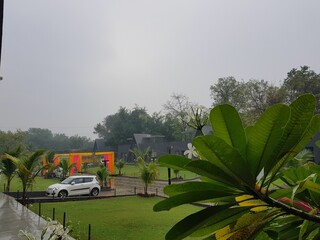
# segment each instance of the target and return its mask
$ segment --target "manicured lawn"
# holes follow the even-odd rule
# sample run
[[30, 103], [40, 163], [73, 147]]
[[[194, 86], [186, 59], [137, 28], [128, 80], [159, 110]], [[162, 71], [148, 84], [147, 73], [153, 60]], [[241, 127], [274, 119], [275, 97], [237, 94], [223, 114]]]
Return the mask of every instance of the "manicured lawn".
[[[138, 166], [133, 164], [128, 164], [122, 169], [122, 173], [124, 176], [137, 177], [139, 176], [139, 173]], [[161, 180], [167, 180], [168, 178], [168, 168], [163, 167], [159, 166], [159, 174], [158, 179]], [[192, 178], [197, 177], [197, 175], [191, 172], [185, 171], [180, 171], [178, 175], [179, 178], [180, 176], [184, 179], [188, 179]], [[95, 174], [99, 167], [95, 167], [93, 168], [89, 168], [88, 171], [90, 173]], [[175, 178], [175, 175], [172, 169], [171, 170], [171, 178]], [[115, 174], [118, 174], [118, 171], [115, 167]]]
[[[35, 181], [32, 187], [32, 191], [45, 191], [49, 185], [59, 182], [61, 181], [58, 179], [46, 179], [42, 177], [37, 177], [36, 176]], [[19, 178], [16, 175], [11, 182], [10, 189], [10, 191], [15, 192], [18, 190], [21, 192], [22, 190], [22, 185]], [[7, 181], [5, 176], [3, 174], [1, 177], [0, 183], [1, 189], [0, 187], [0, 192], [3, 192], [4, 190], [4, 183], [5, 185]]]
[[[42, 211], [42, 215], [52, 218], [52, 209], [55, 208], [56, 217], [62, 224], [63, 212], [66, 212], [67, 222], [70, 221], [75, 228], [75, 237], [80, 235], [80, 239], [88, 239], [88, 225], [91, 224], [91, 239], [100, 240], [110, 239], [113, 240], [134, 239], [145, 240], [157, 240], [164, 239], [165, 234], [173, 225], [186, 216], [201, 209], [202, 208], [190, 205], [183, 206], [164, 212], [153, 212], [152, 207], [162, 198], [144, 198], [133, 196], [134, 197], [112, 198], [108, 199], [72, 202], [48, 203], [42, 203], [41, 207]], [[34, 204], [31, 208], [34, 212], [38, 213], [38, 204]]]

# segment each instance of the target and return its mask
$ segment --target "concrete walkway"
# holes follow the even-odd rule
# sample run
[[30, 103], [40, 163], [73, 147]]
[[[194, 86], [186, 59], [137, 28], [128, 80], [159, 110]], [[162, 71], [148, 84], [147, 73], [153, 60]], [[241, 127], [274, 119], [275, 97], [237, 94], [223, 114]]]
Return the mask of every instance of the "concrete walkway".
[[[19, 230], [26, 230], [34, 234], [38, 229], [39, 231], [46, 225], [46, 221], [19, 203], [13, 198], [5, 194], [0, 193], [0, 239], [5, 240], [26, 239], [25, 237], [19, 236]], [[40, 236], [38, 232], [37, 236]]]

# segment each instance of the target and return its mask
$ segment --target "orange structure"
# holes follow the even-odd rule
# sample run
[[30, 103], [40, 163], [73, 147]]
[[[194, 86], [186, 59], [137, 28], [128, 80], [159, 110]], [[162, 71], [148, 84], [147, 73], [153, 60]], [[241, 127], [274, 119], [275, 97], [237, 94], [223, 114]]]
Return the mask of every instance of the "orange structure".
[[80, 153], [59, 154], [55, 154], [54, 161], [55, 165], [58, 165], [61, 160], [64, 159], [68, 159], [69, 165], [75, 163], [75, 166], [70, 170], [69, 174], [70, 176], [74, 175], [75, 172], [82, 172], [82, 164], [85, 163], [91, 163], [97, 161], [95, 160], [96, 158], [94, 157], [98, 157], [100, 162], [108, 167], [110, 174], [113, 174], [114, 168], [114, 152], [97, 152], [93, 154], [94, 153], [85, 153]]

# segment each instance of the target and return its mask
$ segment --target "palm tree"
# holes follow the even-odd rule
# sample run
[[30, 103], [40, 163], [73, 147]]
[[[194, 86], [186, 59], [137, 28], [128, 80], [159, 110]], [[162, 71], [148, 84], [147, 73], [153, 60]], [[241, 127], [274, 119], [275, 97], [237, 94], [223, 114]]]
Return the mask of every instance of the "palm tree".
[[8, 154], [4, 154], [5, 157], [9, 159], [16, 165], [18, 177], [20, 178], [22, 185], [22, 203], [24, 204], [26, 203], [27, 191], [30, 186], [32, 186], [34, 179], [45, 166], [40, 165], [40, 160], [45, 152], [44, 150], [38, 150], [31, 155], [18, 158], [17, 158]]
[[101, 188], [107, 185], [107, 179], [109, 175], [109, 169], [103, 165], [100, 165], [100, 169], [96, 172], [97, 177], [99, 181]]
[[56, 165], [55, 167], [54, 161], [54, 157], [55, 153], [50, 151], [49, 151], [45, 154], [44, 159], [46, 167], [45, 179], [46, 178], [51, 178], [52, 176], [53, 171], [58, 167]]
[[71, 163], [69, 166], [68, 160], [61, 160], [59, 164], [59, 167], [63, 168], [62, 169], [62, 173], [61, 178], [64, 179], [65, 179], [68, 174], [70, 171], [75, 165], [75, 163]]
[[144, 185], [144, 195], [147, 196], [148, 196], [148, 186], [157, 178], [158, 174], [158, 168], [154, 162], [150, 162], [149, 164], [145, 163], [145, 161], [141, 159], [140, 159], [138, 163], [139, 169], [140, 179], [143, 181]]
[[120, 159], [116, 161], [115, 164], [115, 165], [119, 172], [119, 175], [122, 175], [121, 171], [124, 166], [125, 166], [126, 162], [124, 160]]
[[129, 151], [133, 153], [135, 157], [135, 161], [139, 162], [140, 159], [144, 160], [142, 161], [146, 161], [148, 160], [148, 156], [150, 148], [149, 146], [148, 148], [147, 148], [143, 151], [138, 148], [130, 149]]
[[[2, 166], [1, 165], [2, 172], [6, 177], [7, 178], [6, 191], [9, 192], [10, 192], [10, 187], [11, 181], [15, 175], [16, 174], [14, 174], [17, 168], [13, 161], [12, 161], [8, 158], [7, 158], [3, 155], [1, 160]], [[18, 147], [18, 148], [12, 151], [5, 152], [8, 154], [16, 158], [20, 157], [21, 153], [22, 155], [22, 151], [21, 147]]]

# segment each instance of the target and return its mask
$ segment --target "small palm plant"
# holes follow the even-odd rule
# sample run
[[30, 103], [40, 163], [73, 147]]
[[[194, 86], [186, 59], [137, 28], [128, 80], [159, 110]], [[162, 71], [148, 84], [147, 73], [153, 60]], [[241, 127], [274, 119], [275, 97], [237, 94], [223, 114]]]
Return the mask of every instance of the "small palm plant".
[[140, 159], [138, 163], [139, 170], [139, 174], [140, 178], [144, 184], [144, 195], [147, 196], [148, 196], [148, 186], [154, 181], [155, 181], [158, 175], [158, 168], [154, 162], [150, 162], [148, 165], [144, 160]]
[[126, 163], [124, 160], [120, 159], [116, 161], [115, 164], [115, 165], [118, 170], [118, 174], [121, 175], [122, 175], [122, 172], [121, 172]]
[[107, 185], [107, 183], [108, 177], [110, 173], [108, 168], [103, 165], [100, 165], [100, 167], [98, 171], [97, 169], [96, 175], [99, 181], [101, 188], [106, 187]]
[[69, 164], [69, 161], [64, 159], [60, 161], [59, 166], [60, 167], [62, 168], [62, 172], [61, 177], [63, 179], [65, 179], [71, 170], [75, 165], [77, 163], [73, 163]]
[[[2, 166], [1, 164], [2, 173], [6, 176], [7, 180], [6, 189], [7, 192], [10, 192], [10, 187], [12, 179], [14, 178], [16, 169], [17, 169], [16, 166], [13, 161], [3, 155], [1, 160]], [[22, 152], [22, 151], [21, 147], [18, 147], [18, 148], [12, 151], [5, 152], [9, 155], [13, 157], [18, 158], [21, 156]]]
[[22, 203], [26, 205], [27, 191], [29, 187], [31, 187], [35, 178], [39, 173], [41, 171], [42, 171], [45, 166], [41, 165], [41, 161], [40, 161], [43, 156], [45, 152], [44, 150], [37, 150], [37, 151], [30, 155], [25, 156], [18, 158], [12, 156], [8, 154], [4, 154], [5, 157], [9, 159], [16, 165], [17, 169], [17, 174], [21, 181], [22, 185]]
[[55, 153], [50, 151], [49, 151], [44, 155], [45, 167], [46, 165], [45, 170], [46, 170], [45, 174], [45, 178], [51, 178], [53, 173], [53, 172], [57, 167], [54, 163], [54, 159]]

